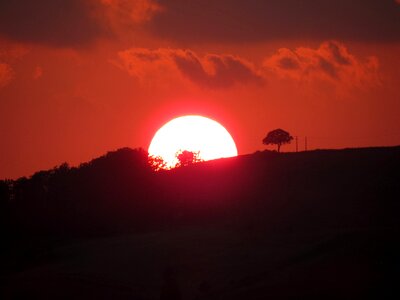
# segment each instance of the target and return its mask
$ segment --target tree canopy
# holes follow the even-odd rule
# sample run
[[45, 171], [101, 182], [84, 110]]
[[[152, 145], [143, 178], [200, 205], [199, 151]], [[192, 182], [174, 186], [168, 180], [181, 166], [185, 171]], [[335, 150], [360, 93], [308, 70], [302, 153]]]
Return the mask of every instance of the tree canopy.
[[277, 145], [277, 151], [280, 152], [280, 149], [281, 145], [285, 144], [289, 144], [293, 139], [293, 138], [289, 133], [282, 129], [276, 129], [274, 130], [269, 132], [265, 138], [262, 140], [263, 144], [268, 145], [272, 144], [273, 145]]
[[196, 151], [181, 150], [176, 153], [176, 157], [178, 160], [178, 164], [177, 162], [176, 167], [186, 166], [199, 162], [203, 161], [200, 157], [200, 152], [198, 151]]

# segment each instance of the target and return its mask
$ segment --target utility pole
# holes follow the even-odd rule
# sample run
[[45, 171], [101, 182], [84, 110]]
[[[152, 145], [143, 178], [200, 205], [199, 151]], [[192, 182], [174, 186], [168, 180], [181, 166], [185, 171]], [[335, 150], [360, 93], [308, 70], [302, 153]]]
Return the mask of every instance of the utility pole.
[[296, 152], [298, 152], [298, 136], [295, 137], [296, 147]]
[[307, 151], [307, 137], [305, 137], [305, 151]]

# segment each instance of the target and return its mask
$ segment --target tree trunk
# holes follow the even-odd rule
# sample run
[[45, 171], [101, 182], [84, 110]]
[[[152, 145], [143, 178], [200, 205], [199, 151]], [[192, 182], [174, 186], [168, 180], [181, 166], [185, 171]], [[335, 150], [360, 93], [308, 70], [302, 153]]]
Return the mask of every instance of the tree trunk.
[[278, 150], [278, 154], [280, 151], [281, 144], [279, 143], [277, 144]]

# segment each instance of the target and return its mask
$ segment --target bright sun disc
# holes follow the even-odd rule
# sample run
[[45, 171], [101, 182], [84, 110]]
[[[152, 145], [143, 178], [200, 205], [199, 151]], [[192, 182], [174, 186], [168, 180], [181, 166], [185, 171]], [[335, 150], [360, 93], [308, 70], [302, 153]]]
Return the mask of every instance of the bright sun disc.
[[160, 156], [166, 163], [168, 167], [174, 167], [178, 161], [176, 157], [176, 153], [181, 150], [185, 150], [195, 152], [199, 152], [199, 158], [206, 161], [220, 158], [237, 156], [238, 152], [234, 141], [232, 137], [229, 133], [222, 125], [215, 121], [205, 117], [192, 115], [190, 116], [184, 116], [173, 119], [164, 125], [157, 131], [150, 144], [148, 151], [150, 156]]

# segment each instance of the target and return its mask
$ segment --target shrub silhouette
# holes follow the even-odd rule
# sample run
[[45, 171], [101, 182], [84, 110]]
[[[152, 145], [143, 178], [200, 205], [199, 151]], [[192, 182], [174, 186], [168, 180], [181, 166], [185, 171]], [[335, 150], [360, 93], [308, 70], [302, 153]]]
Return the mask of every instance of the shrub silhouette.
[[178, 160], [178, 162], [175, 167], [179, 167], [186, 166], [203, 161], [200, 157], [200, 151], [195, 151], [181, 150], [176, 153], [176, 157]]
[[157, 156], [149, 155], [148, 160], [148, 162], [153, 171], [157, 171], [169, 169], [169, 168], [164, 160], [161, 156]]

